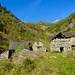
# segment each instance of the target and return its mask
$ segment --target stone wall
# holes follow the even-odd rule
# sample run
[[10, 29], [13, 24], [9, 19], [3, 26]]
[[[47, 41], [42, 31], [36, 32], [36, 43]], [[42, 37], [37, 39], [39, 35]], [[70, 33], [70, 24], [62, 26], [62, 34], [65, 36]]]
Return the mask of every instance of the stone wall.
[[7, 60], [8, 59], [8, 55], [9, 51], [7, 51], [1, 54], [0, 55], [0, 60]]
[[73, 37], [69, 40], [71, 41], [71, 45], [75, 45], [75, 37]]
[[73, 49], [71, 47], [70, 37], [69, 39], [59, 39], [55, 38], [57, 39], [52, 40], [50, 46], [51, 51], [56, 51], [61, 52], [61, 47], [63, 51], [69, 50]]

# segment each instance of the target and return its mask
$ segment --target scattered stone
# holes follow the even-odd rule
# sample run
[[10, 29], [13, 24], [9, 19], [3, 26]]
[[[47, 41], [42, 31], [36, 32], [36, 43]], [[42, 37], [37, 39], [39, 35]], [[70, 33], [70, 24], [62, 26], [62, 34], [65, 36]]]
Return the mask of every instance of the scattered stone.
[[50, 58], [58, 58], [55, 56], [50, 56]]

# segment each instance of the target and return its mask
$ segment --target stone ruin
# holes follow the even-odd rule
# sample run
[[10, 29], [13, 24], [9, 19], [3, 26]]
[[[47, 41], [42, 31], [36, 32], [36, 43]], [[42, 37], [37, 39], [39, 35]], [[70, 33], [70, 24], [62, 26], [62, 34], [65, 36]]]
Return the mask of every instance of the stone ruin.
[[6, 60], [13, 57], [14, 54], [17, 47], [20, 47], [18, 46], [22, 45], [22, 50], [27, 49], [25, 50], [34, 51], [38, 51], [39, 50], [46, 51], [46, 47], [44, 46], [42, 42], [35, 42], [32, 47], [29, 41], [21, 42], [13, 42], [13, 41], [9, 43], [9, 47], [8, 51], [4, 52], [5, 53], [0, 54], [0, 60]]
[[42, 42], [35, 42], [32, 47], [33, 49], [33, 51], [38, 51], [39, 50], [46, 51], [46, 48]]
[[3, 60], [13, 57], [14, 54], [17, 47], [21, 45], [22, 45], [22, 49], [33, 50], [32, 47], [31, 45], [30, 47], [30, 42], [28, 41], [24, 41], [26, 42], [10, 42], [9, 45], [9, 50], [1, 54], [0, 53], [0, 58], [1, 60], [5, 59]]

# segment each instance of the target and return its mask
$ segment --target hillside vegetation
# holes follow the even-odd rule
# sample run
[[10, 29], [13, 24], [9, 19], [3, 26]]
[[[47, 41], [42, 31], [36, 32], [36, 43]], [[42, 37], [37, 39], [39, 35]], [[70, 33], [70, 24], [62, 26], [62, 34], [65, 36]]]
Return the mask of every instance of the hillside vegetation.
[[45, 52], [41, 52], [39, 53], [43, 56], [35, 58], [34, 59], [26, 58], [21, 59], [20, 63], [19, 60], [16, 64], [15, 62], [16, 60], [12, 59], [14, 60], [11, 59], [7, 61], [1, 60], [0, 61], [0, 75], [75, 75], [75, 58], [71, 53], [71, 52], [65, 54], [59, 53], [55, 53]]
[[[42, 21], [35, 23], [26, 22], [22, 22], [9, 11], [6, 10], [8, 9], [4, 8], [6, 7], [0, 6], [0, 53], [4, 52], [4, 51], [8, 50], [9, 44], [9, 43], [11, 40], [14, 41], [23, 41], [27, 40], [31, 42], [32, 44], [36, 41], [40, 41], [44, 43], [44, 44], [49, 51], [50, 47], [50, 41], [57, 33], [62, 32], [66, 32], [75, 31], [75, 13], [72, 14], [68, 17], [62, 20], [58, 21], [54, 23], [49, 23]], [[16, 59], [16, 57], [20, 54], [18, 54], [20, 50], [23, 54], [24, 53], [21, 47], [18, 47], [20, 48], [16, 50], [15, 55], [13, 59], [12, 58], [7, 60], [0, 60], [0, 75], [75, 75], [75, 56], [73, 56], [73, 52], [71, 51], [72, 52], [62, 53], [56, 53], [44, 52], [40, 51], [39, 53], [33, 52], [29, 52], [25, 53], [24, 55], [25, 57], [25, 54], [28, 56], [28, 53], [29, 55], [30, 57], [33, 56], [37, 56], [33, 59], [29, 58], [29, 57], [27, 58], [22, 58], [19, 62], [17, 57]], [[29, 53], [33, 53], [34, 54], [30, 54]], [[18, 61], [17, 63], [15, 62]]]
[[46, 31], [50, 33], [51, 34], [56, 34], [60, 32], [66, 32], [75, 31], [75, 12], [73, 13], [68, 17], [64, 19], [58, 21], [54, 23], [51, 23], [46, 29]]
[[5, 7], [0, 7], [0, 52], [1, 52], [8, 49], [8, 47], [10, 40], [15, 41], [23, 41], [27, 40], [33, 43], [33, 42], [38, 41], [42, 41], [43, 42], [45, 41], [43, 40], [48, 41], [47, 37], [45, 33], [44, 28], [42, 29], [40, 25], [42, 24], [42, 22], [38, 23], [40, 22], [36, 23], [26, 23], [22, 22], [16, 17], [11, 13], [9, 12], [11, 11], [7, 11]]

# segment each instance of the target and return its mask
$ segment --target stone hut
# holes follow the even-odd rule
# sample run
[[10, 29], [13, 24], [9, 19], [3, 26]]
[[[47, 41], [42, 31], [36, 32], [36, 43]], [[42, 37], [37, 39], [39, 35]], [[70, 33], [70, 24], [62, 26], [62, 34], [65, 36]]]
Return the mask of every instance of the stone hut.
[[29, 41], [20, 42], [16, 42], [10, 41], [9, 46], [9, 50], [1, 54], [0, 55], [0, 60], [3, 60], [4, 58], [4, 60], [9, 58], [13, 57], [13, 56], [15, 52], [16, 48], [22, 45], [22, 49], [33, 50], [31, 45]]
[[58, 33], [51, 41], [50, 46], [51, 51], [56, 51], [60, 52], [74, 49], [75, 47], [75, 32], [69, 32], [61, 33], [62, 32]]
[[33, 51], [38, 51], [39, 50], [46, 51], [46, 47], [44, 46], [42, 42], [35, 42], [32, 47], [33, 49]]
[[32, 46], [30, 46], [30, 42], [28, 41], [24, 41], [26, 42], [10, 42], [9, 47], [9, 51], [8, 58], [11, 58], [13, 55], [15, 51], [18, 46], [22, 45], [22, 49], [34, 50], [32, 48]]

